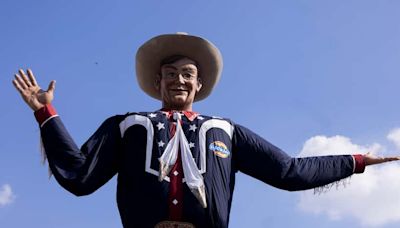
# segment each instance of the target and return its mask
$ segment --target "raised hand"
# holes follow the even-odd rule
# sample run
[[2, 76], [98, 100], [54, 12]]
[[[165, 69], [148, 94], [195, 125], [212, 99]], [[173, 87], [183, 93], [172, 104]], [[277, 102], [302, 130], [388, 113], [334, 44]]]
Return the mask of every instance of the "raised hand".
[[370, 153], [368, 153], [364, 155], [364, 161], [366, 165], [371, 165], [383, 163], [387, 162], [400, 160], [400, 156], [383, 157], [379, 157], [374, 155]]
[[50, 82], [47, 91], [43, 91], [37, 83], [32, 71], [29, 68], [26, 73], [21, 69], [20, 69], [18, 73], [19, 74], [15, 74], [15, 79], [13, 80], [13, 84], [18, 91], [21, 95], [24, 101], [28, 104], [31, 109], [35, 111], [41, 108], [46, 104], [50, 104], [54, 97], [55, 84], [54, 80]]

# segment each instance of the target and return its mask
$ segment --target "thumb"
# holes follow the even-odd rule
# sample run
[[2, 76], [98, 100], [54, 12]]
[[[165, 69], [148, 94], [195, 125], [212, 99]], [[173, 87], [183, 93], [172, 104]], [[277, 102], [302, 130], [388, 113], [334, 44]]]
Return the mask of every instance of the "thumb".
[[51, 93], [53, 93], [55, 89], [55, 87], [56, 81], [54, 80], [52, 80], [49, 84], [47, 91]]

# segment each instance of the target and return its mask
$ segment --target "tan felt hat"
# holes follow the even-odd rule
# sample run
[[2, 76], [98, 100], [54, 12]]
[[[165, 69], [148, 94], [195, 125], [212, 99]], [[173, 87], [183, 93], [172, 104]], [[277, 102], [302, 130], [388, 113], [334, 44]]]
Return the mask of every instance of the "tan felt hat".
[[196, 95], [194, 101], [198, 101], [206, 98], [210, 93], [219, 80], [223, 66], [222, 56], [217, 47], [207, 40], [203, 38], [186, 34], [187, 33], [178, 33], [176, 34], [170, 34], [160, 35], [153, 38], [144, 43], [138, 50], [136, 54], [136, 74], [138, 82], [142, 90], [155, 99], [161, 100], [161, 96], [155, 86], [155, 81], [160, 70], [160, 64], [163, 59], [175, 55], [180, 55], [185, 56], [197, 62], [202, 82], [202, 88]]

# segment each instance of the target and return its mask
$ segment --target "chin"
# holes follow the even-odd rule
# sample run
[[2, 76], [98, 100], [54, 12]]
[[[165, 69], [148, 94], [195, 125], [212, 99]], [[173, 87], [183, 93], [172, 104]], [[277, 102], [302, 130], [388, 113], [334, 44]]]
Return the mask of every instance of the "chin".
[[172, 103], [179, 103], [183, 104], [187, 102], [187, 96], [175, 96], [170, 100], [174, 102]]

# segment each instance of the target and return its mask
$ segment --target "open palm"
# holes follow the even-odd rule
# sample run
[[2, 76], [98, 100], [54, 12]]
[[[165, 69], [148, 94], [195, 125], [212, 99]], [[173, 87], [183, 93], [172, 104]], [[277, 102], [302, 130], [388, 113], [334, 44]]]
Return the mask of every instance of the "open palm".
[[18, 90], [22, 97], [25, 102], [35, 111], [41, 108], [46, 104], [50, 104], [54, 97], [55, 81], [51, 81], [48, 87], [47, 91], [42, 90], [37, 83], [32, 71], [29, 68], [26, 73], [21, 69], [20, 69], [18, 73], [19, 74], [15, 74], [15, 78], [13, 81], [14, 87]]
[[384, 157], [376, 156], [371, 153], [368, 153], [364, 155], [364, 161], [367, 166], [369, 165], [373, 165], [383, 163], [392, 161], [396, 161], [400, 160], [400, 156], [392, 156]]

